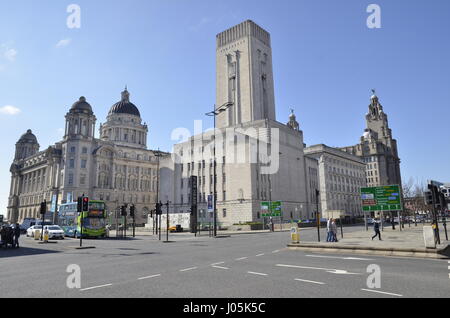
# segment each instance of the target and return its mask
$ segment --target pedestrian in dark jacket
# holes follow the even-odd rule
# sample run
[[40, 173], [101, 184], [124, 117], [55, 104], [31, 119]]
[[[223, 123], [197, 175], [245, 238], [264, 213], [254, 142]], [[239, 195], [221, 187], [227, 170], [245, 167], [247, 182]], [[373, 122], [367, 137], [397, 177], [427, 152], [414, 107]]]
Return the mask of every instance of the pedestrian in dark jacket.
[[380, 227], [380, 223], [377, 221], [375, 221], [374, 224], [374, 228], [375, 234], [372, 238], [372, 240], [376, 237], [378, 236], [380, 241], [382, 240], [381, 237]]
[[19, 240], [21, 233], [20, 225], [17, 222], [14, 228], [14, 242], [13, 247], [19, 248]]

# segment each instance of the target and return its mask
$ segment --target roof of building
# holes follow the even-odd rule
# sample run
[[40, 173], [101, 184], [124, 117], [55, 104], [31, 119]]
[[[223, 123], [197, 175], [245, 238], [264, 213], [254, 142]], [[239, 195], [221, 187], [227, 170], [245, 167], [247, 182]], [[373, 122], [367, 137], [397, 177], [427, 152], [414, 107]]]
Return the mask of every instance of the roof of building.
[[84, 112], [93, 113], [91, 105], [87, 102], [85, 97], [83, 96], [81, 96], [78, 101], [73, 104], [70, 111], [80, 112]]
[[18, 142], [19, 143], [37, 143], [37, 139], [35, 135], [31, 132], [33, 131], [29, 129], [26, 133], [21, 136]]
[[121, 101], [117, 103], [112, 106], [109, 112], [109, 115], [116, 114], [128, 114], [136, 116], [141, 117], [140, 114], [139, 110], [135, 104], [131, 103], [129, 99], [130, 95], [127, 89], [127, 88], [124, 89], [126, 90], [122, 92], [122, 97]]

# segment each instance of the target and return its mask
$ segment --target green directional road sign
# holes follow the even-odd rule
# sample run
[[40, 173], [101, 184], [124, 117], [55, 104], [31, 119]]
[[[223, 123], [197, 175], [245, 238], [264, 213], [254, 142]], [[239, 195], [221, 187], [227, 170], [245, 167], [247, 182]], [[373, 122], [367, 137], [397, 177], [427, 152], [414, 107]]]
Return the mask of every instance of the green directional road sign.
[[276, 217], [280, 217], [282, 212], [282, 202], [280, 201], [274, 201], [272, 202], [261, 202], [261, 213], [262, 217], [271, 217], [269, 216]]
[[391, 186], [386, 186], [366, 188], [361, 188], [361, 195], [363, 211], [367, 212], [378, 211], [402, 211], [402, 205], [400, 187], [399, 185], [393, 185]]

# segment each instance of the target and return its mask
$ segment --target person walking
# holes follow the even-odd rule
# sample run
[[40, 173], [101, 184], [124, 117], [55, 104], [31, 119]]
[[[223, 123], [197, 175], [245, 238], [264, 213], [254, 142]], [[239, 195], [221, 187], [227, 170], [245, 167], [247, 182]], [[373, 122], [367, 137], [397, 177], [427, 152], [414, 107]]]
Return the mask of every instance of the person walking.
[[336, 219], [332, 219], [330, 227], [331, 231], [331, 242], [338, 242], [337, 237], [337, 226], [335, 220]]
[[19, 245], [19, 240], [21, 233], [20, 225], [17, 222], [14, 228], [14, 240], [13, 247], [17, 248], [21, 247]]
[[3, 225], [0, 230], [0, 247], [4, 245], [5, 245], [6, 248], [7, 246], [6, 230], [6, 226], [4, 225]]
[[372, 238], [372, 240], [376, 237], [378, 236], [380, 241], [382, 240], [381, 237], [380, 226], [380, 222], [379, 224], [378, 220], [375, 220], [374, 224], [374, 228], [375, 234]]
[[330, 242], [332, 242], [332, 237], [331, 224], [333, 219], [331, 218], [329, 218], [327, 222], [327, 240], [325, 241]]

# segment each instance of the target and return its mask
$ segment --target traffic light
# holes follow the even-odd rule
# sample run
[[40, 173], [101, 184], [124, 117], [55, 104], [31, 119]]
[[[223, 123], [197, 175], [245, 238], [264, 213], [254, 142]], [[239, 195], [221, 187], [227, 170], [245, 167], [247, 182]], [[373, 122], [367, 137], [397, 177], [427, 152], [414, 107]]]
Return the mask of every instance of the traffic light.
[[82, 204], [82, 211], [85, 212], [89, 212], [89, 198], [87, 197], [83, 197]]
[[156, 215], [162, 215], [162, 203], [157, 203], [156, 206]]
[[45, 215], [47, 212], [47, 205], [46, 201], [45, 201], [41, 203], [40, 208], [40, 213], [41, 215]]
[[428, 205], [432, 205], [433, 203], [433, 199], [432, 192], [430, 191], [426, 191], [424, 192], [425, 200], [425, 204]]
[[126, 206], [121, 206], [121, 216], [125, 216], [126, 218], [127, 215]]
[[78, 197], [77, 206], [77, 212], [80, 213], [83, 211], [83, 197]]
[[134, 218], [135, 214], [135, 206], [133, 205], [131, 206], [130, 207], [130, 216]]

